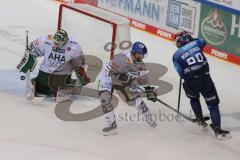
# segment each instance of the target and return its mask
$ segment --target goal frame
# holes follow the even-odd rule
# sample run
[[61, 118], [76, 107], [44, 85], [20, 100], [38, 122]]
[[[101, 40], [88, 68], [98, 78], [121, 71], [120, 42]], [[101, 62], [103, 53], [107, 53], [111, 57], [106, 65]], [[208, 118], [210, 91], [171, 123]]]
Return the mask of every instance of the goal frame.
[[111, 42], [112, 42], [111, 48], [111, 52], [110, 56], [111, 60], [114, 54], [116, 38], [117, 24], [108, 20], [103, 18], [96, 15], [91, 14], [84, 11], [80, 9], [75, 8], [71, 6], [64, 4], [60, 4], [59, 8], [58, 19], [58, 26], [57, 28], [58, 30], [61, 29], [62, 15], [63, 8], [66, 8], [74, 11], [78, 13], [83, 14], [96, 19], [102, 21], [111, 25], [112, 25], [112, 38]]

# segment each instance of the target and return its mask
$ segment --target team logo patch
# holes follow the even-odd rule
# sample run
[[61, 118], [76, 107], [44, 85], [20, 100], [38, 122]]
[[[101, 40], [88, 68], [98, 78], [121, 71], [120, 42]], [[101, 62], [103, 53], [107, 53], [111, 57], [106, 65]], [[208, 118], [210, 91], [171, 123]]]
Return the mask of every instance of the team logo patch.
[[60, 53], [65, 53], [65, 50], [63, 49], [61, 49], [54, 47], [53, 46], [52, 51]]

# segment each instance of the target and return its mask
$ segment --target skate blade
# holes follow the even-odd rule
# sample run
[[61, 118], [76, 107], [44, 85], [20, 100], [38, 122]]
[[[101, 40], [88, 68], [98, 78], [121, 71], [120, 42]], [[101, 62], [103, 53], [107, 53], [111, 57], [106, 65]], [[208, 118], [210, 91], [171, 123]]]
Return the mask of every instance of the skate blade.
[[222, 135], [223, 134], [219, 135], [216, 136], [218, 140], [228, 139], [232, 138], [231, 134], [230, 133], [226, 134]]
[[232, 138], [232, 137], [231, 133], [227, 134], [223, 136], [224, 139], [228, 139]]
[[112, 130], [108, 132], [103, 132], [104, 137], [105, 136], [109, 136], [118, 134], [117, 129], [113, 129], [115, 130]]

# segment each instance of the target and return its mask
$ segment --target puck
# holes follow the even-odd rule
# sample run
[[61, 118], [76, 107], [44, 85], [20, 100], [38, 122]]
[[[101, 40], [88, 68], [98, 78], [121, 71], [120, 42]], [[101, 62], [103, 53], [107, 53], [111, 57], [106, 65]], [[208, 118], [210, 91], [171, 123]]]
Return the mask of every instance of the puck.
[[20, 78], [21, 80], [25, 80], [25, 76], [21, 76]]

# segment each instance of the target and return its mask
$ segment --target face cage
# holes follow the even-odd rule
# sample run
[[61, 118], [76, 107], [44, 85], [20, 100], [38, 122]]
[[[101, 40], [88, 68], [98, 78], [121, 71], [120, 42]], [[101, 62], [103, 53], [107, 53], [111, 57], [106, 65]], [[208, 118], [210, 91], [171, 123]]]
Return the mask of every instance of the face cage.
[[63, 45], [67, 43], [68, 39], [64, 40], [64, 38], [61, 38], [57, 37], [59, 38], [54, 37], [54, 43], [57, 48], [61, 48]]
[[58, 42], [54, 40], [54, 43], [57, 48], [61, 48], [64, 44], [63, 40], [62, 42]]

